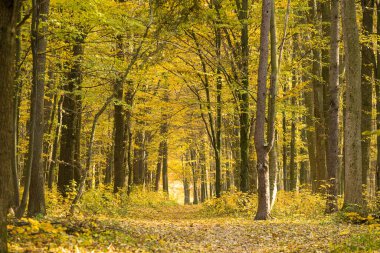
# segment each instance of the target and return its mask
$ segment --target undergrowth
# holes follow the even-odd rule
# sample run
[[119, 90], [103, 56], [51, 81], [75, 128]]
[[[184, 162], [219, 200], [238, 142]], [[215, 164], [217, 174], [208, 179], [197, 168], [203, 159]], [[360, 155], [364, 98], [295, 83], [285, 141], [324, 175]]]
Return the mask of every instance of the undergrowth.
[[[325, 215], [326, 197], [322, 194], [313, 194], [308, 190], [303, 189], [301, 192], [286, 192], [282, 191], [278, 192], [277, 198], [271, 213], [271, 216], [276, 219], [291, 219], [320, 220], [329, 217], [336, 222], [341, 222], [355, 224], [375, 224], [380, 223], [380, 200], [378, 199], [367, 200], [367, 209], [361, 212], [347, 211], [341, 211], [331, 216]], [[253, 217], [257, 209], [257, 195], [238, 192], [234, 193], [226, 192], [219, 198], [215, 198], [208, 200], [203, 204], [202, 213], [207, 216], [221, 216], [244, 217]], [[343, 199], [339, 197], [338, 201], [341, 208]]]
[[[323, 216], [325, 202], [323, 197], [319, 195], [314, 195], [307, 191], [303, 191], [298, 193], [279, 191], [272, 213], [273, 218], [297, 218], [314, 219]], [[257, 208], [257, 195], [253, 195], [239, 192], [236, 193], [226, 193], [222, 194], [221, 198], [217, 199], [216, 198], [206, 201], [203, 206], [203, 211], [204, 215], [217, 216], [253, 217]]]
[[[111, 188], [106, 186], [101, 186], [96, 189], [88, 189], [83, 195], [81, 200], [75, 208], [75, 213], [85, 215], [98, 215], [100, 214], [110, 216], [126, 216], [131, 208], [157, 208], [167, 206], [173, 206], [178, 205], [175, 200], [170, 199], [166, 193], [147, 191], [136, 187], [129, 196], [127, 194], [125, 190], [121, 190], [115, 194]], [[75, 196], [74, 194], [69, 194], [68, 198], [63, 198], [58, 192], [56, 188], [55, 188], [47, 193], [47, 208], [49, 216], [59, 217], [60, 216], [66, 216], [73, 200]]]
[[380, 225], [378, 224], [368, 225], [368, 229], [359, 234], [352, 235], [346, 240], [338, 245], [334, 245], [331, 247], [331, 251], [336, 253], [341, 252], [378, 252], [380, 249]]

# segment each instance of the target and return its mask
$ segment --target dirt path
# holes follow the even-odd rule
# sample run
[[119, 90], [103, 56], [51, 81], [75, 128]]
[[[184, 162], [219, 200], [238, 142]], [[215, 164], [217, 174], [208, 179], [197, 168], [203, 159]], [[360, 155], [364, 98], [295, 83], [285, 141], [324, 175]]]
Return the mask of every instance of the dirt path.
[[[144, 208], [135, 208], [128, 211], [127, 217], [116, 218], [105, 215], [98, 215], [70, 218], [64, 218], [57, 222], [56, 218], [38, 221], [29, 219], [19, 226], [14, 224], [9, 226], [11, 252], [79, 252], [203, 252], [323, 252], [330, 252], [334, 244], [340, 244], [348, 238], [357, 233], [368, 231], [368, 226], [353, 226], [325, 221], [319, 221], [274, 220], [257, 222], [250, 218], [212, 217], [208, 218], [200, 212], [200, 206], [174, 206], [170, 207]], [[363, 243], [359, 241], [359, 246]]]
[[332, 245], [342, 242], [348, 237], [360, 231], [361, 227], [328, 223], [285, 221], [276, 220], [261, 222], [239, 218], [203, 218], [199, 217], [198, 207], [169, 207], [159, 211], [150, 210], [137, 212], [130, 215], [135, 217], [117, 222], [131, 237], [134, 243], [126, 246], [125, 250], [135, 252], [328, 252]]

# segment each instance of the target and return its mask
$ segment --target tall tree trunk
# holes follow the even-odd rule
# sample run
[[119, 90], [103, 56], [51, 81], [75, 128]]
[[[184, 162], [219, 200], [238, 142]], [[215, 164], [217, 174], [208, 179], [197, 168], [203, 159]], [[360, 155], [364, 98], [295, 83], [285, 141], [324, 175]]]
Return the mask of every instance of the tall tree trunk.
[[190, 203], [190, 185], [188, 177], [184, 160], [184, 156], [186, 155], [182, 155], [181, 158], [182, 170], [183, 176], [184, 194], [184, 203], [185, 205], [189, 205]]
[[327, 175], [328, 183], [327, 194], [326, 213], [331, 213], [338, 210], [337, 195], [337, 174], [339, 166], [339, 0], [331, 0], [331, 29], [330, 62], [328, 90], [328, 102], [329, 106], [327, 118], [328, 140], [327, 165]]
[[[254, 146], [254, 140], [253, 136], [255, 131], [254, 129], [255, 125], [254, 121], [256, 120], [252, 116], [250, 125], [249, 142], [249, 192], [252, 193], [257, 194], [257, 188], [258, 184], [257, 179], [257, 169], [256, 152]], [[240, 165], [240, 161], [238, 164], [237, 162], [237, 167], [241, 166]], [[239, 190], [239, 188], [236, 189]]]
[[[18, 151], [19, 135], [19, 125], [20, 109], [21, 99], [22, 83], [20, 79], [21, 71], [20, 65], [21, 63], [21, 53], [22, 47], [21, 42], [22, 44], [21, 33], [21, 27], [16, 27], [16, 59], [15, 66], [16, 72], [14, 82], [15, 80], [14, 93], [13, 121], [15, 131], [14, 132], [14, 145], [12, 163], [12, 175], [14, 191], [14, 206], [17, 207], [19, 206], [20, 193], [19, 190], [19, 179], [18, 175], [19, 159]], [[21, 8], [18, 8], [17, 13], [17, 22], [21, 22]]]
[[168, 144], [166, 139], [163, 143], [163, 153], [162, 170], [162, 176], [163, 186], [163, 190], [165, 193], [169, 193], [169, 189], [168, 174]]
[[[51, 161], [51, 151], [53, 144], [54, 140], [51, 136], [55, 137], [52, 133], [54, 128], [54, 121], [57, 111], [58, 98], [58, 94], [56, 91], [55, 94], [51, 94], [50, 93], [49, 98], [45, 98], [44, 107], [44, 113], [45, 111], [44, 118], [44, 124], [45, 122], [44, 129], [45, 135], [49, 135], [49, 138], [45, 138], [43, 146], [43, 153], [45, 157], [43, 161], [43, 165], [45, 172], [45, 177], [48, 178], [49, 169]], [[52, 71], [51, 69], [49, 74], [49, 79], [54, 77], [53, 76]], [[51, 89], [51, 86], [47, 86], [50, 87], [47, 89]]]
[[35, 127], [33, 149], [34, 148], [32, 165], [31, 182], [29, 194], [28, 216], [35, 216], [40, 214], [44, 215], [46, 212], [44, 190], [44, 172], [42, 152], [43, 150], [44, 118], [44, 93], [45, 83], [46, 61], [47, 38], [46, 37], [47, 28], [46, 23], [49, 10], [49, 0], [33, 0], [32, 35], [33, 68], [33, 86], [36, 86], [35, 103], [36, 109], [34, 110], [36, 123]]
[[[304, 160], [300, 162], [299, 181], [299, 185], [305, 187], [308, 183], [308, 175], [309, 161], [305, 160]], [[303, 143], [307, 143], [307, 134], [305, 129], [303, 129], [301, 133], [301, 139]], [[305, 157], [306, 155], [307, 157], [307, 149], [303, 147], [303, 148], [300, 149], [300, 155]], [[301, 119], [304, 123], [306, 121], [305, 117], [301, 117]]]
[[[307, 110], [307, 114], [305, 118], [306, 126], [306, 130], [307, 148], [310, 172], [310, 180], [312, 189], [314, 189], [315, 182], [314, 182], [316, 175], [315, 176], [316, 170], [316, 159], [315, 155], [316, 149], [315, 151], [316, 144], [315, 146], [316, 139], [315, 130], [315, 126], [313, 118], [314, 114], [313, 93], [312, 89], [308, 90], [310, 91], [305, 92], [304, 97], [306, 98], [304, 99], [306, 110]], [[303, 77], [303, 82], [305, 82], [307, 77], [303, 76]]]
[[345, 185], [344, 204], [345, 208], [349, 208], [355, 205], [361, 206], [363, 203], [362, 188], [362, 165], [361, 142], [361, 126], [357, 123], [361, 121], [361, 55], [359, 37], [356, 15], [355, 2], [354, 0], [344, 0], [342, 4], [343, 29], [346, 72], [346, 123], [344, 141], [345, 139]]
[[132, 112], [134, 100], [134, 83], [131, 81], [127, 81], [128, 87], [127, 85], [127, 90], [125, 98], [125, 101], [127, 106], [125, 114], [126, 114], [125, 121], [126, 119], [125, 127], [126, 149], [126, 161], [128, 169], [128, 174], [127, 191], [128, 195], [129, 195], [132, 189], [131, 189], [133, 173], [133, 167], [132, 146], [133, 142], [132, 125], [133, 121], [132, 120]]
[[[289, 191], [297, 191], [298, 175], [298, 167], [296, 161], [296, 120], [297, 120], [296, 115], [294, 109], [293, 109], [291, 115], [291, 128], [290, 147], [290, 151], [289, 174]], [[293, 37], [293, 51], [292, 55], [293, 59], [293, 62], [296, 62], [297, 53], [299, 49], [298, 46], [298, 34], [294, 34]], [[295, 89], [297, 84], [297, 74], [295, 69], [293, 69], [292, 72], [292, 89]], [[296, 97], [292, 95], [291, 100], [291, 104], [292, 108], [297, 108], [296, 107]]]
[[[375, 75], [376, 79], [376, 111], [377, 109], [376, 118], [376, 124], [377, 130], [380, 130], [380, 68], [379, 64], [380, 60], [380, 50], [378, 47], [377, 50], [377, 67]], [[377, 135], [377, 148], [376, 169], [376, 191], [380, 191], [380, 135]], [[380, 18], [377, 18], [377, 45], [380, 45]], [[377, 13], [377, 17], [380, 17], [380, 1], [376, 2]]]
[[160, 181], [162, 170], [162, 162], [163, 144], [164, 143], [160, 142], [158, 152], [158, 157], [156, 169], [155, 187], [155, 188], [156, 193], [159, 189]]
[[0, 139], [2, 143], [0, 146], [0, 190], [0, 252], [7, 252], [7, 214], [8, 208], [12, 205], [13, 199], [12, 170], [12, 150], [14, 150], [14, 139], [13, 135], [15, 131], [13, 121], [13, 112], [14, 86], [13, 88], [15, 73], [14, 61], [15, 59], [15, 30], [19, 5], [19, 1], [4, 1], [0, 1], [0, 99]]
[[220, 198], [221, 192], [221, 153], [222, 155], [221, 148], [222, 148], [221, 143], [222, 113], [222, 78], [221, 76], [223, 68], [221, 61], [221, 47], [222, 39], [220, 23], [221, 23], [219, 11], [221, 7], [220, 5], [220, 1], [214, 1], [215, 8], [218, 15], [218, 19], [216, 23], [215, 32], [215, 44], [217, 65], [216, 90], [216, 121], [215, 144], [216, 174], [216, 180], [215, 184], [216, 188], [216, 196]]
[[258, 206], [255, 220], [265, 220], [269, 218], [270, 214], [270, 194], [269, 177], [268, 154], [273, 145], [273, 136], [271, 136], [268, 146], [265, 142], [265, 129], [266, 107], [266, 103], [267, 89], [266, 85], [269, 48], [269, 42], [270, 24], [272, 0], [263, 0], [262, 7], [262, 14], [260, 40], [260, 51], [258, 75], [257, 106], [255, 136], [255, 144], [257, 155], [258, 186]]
[[[123, 81], [120, 75], [115, 82], [114, 87], [114, 95], [116, 100], [114, 106], [114, 193], [118, 192], [119, 188], [124, 187], [125, 183], [125, 177], [126, 175], [124, 163], [125, 149], [124, 137], [125, 133], [125, 120], [124, 109], [122, 104], [123, 100]], [[121, 35], [117, 35], [117, 57], [120, 61], [124, 61], [123, 43], [123, 39]]]
[[248, 27], [249, 5], [249, 0], [242, 0], [238, 7], [239, 11], [239, 19], [241, 23], [241, 71], [242, 79], [241, 77], [242, 86], [240, 92], [240, 113], [239, 115], [240, 125], [240, 190], [243, 192], [249, 192], [249, 174], [248, 176], [249, 168], [249, 132], [250, 128], [249, 113], [249, 68], [248, 70], [249, 62], [249, 31]]
[[321, 53], [322, 77], [323, 114], [323, 128], [324, 132], [323, 136], [325, 157], [326, 161], [326, 166], [324, 171], [322, 171], [321, 176], [322, 176], [320, 180], [322, 184], [325, 184], [327, 179], [327, 160], [328, 144], [327, 135], [328, 131], [327, 126], [327, 120], [329, 107], [327, 95], [328, 91], [329, 81], [329, 47], [331, 38], [330, 37], [331, 31], [330, 33], [331, 19], [331, 5], [329, 1], [325, 1], [320, 3], [322, 37], [325, 42], [322, 47]]
[[[287, 124], [286, 113], [287, 112], [283, 111], [282, 116], [282, 127], [283, 135], [282, 154], [282, 162], [283, 178], [283, 182], [284, 190], [287, 191], [289, 190], [288, 169], [287, 162], [288, 162], [287, 153], [288, 153], [287, 138]], [[286, 92], [286, 84], [284, 84], [283, 89], [284, 87], [283, 91]]]
[[49, 164], [48, 185], [48, 187], [51, 191], [52, 189], [55, 175], [55, 171], [54, 171], [57, 166], [57, 158], [58, 148], [60, 137], [62, 125], [62, 121], [63, 113], [62, 109], [64, 96], [61, 96], [58, 103], [57, 116], [57, 125], [55, 129], [54, 140], [52, 149], [51, 154], [51, 160]]
[[[321, 82], [319, 77], [323, 76], [322, 75], [321, 62], [321, 50], [317, 47], [313, 47], [312, 52], [313, 52], [312, 81], [313, 82], [314, 108], [315, 125], [316, 133], [316, 147], [315, 151], [316, 163], [316, 171], [311, 173], [312, 175], [312, 191], [317, 192], [321, 190], [320, 186], [325, 178], [326, 164], [326, 149], [324, 134], [325, 136], [324, 124], [325, 126], [324, 119], [323, 110], [324, 106], [323, 99], [323, 85]], [[316, 30], [320, 30], [319, 26], [320, 18], [317, 9], [317, 5], [316, 0], [310, 0], [309, 3], [311, 10], [310, 17], [310, 22], [314, 25]], [[315, 178], [313, 177], [315, 174]]]
[[134, 157], [133, 155], [134, 160], [133, 167], [133, 184], [137, 186], [138, 185], [143, 185], [144, 181], [143, 174], [144, 174], [143, 169], [144, 171], [144, 134], [143, 130], [139, 129], [141, 130], [136, 131], [135, 140]]
[[[361, 79], [362, 99], [361, 132], [368, 132], [372, 131], [372, 78], [374, 71], [375, 59], [372, 42], [364, 42], [361, 47], [362, 53], [362, 62]], [[371, 135], [362, 135], [362, 185], [367, 185], [368, 184], [367, 180], [370, 168], [371, 139]], [[373, 34], [373, 22], [374, 4], [374, 0], [362, 0], [363, 20], [363, 33], [365, 36], [369, 36]]]
[[199, 159], [201, 186], [200, 202], [204, 202], [206, 200], [207, 196], [207, 188], [206, 169], [206, 153], [205, 147], [206, 149], [205, 141], [202, 139], [201, 141], [199, 153]]
[[191, 166], [192, 170], [193, 178], [193, 204], [195, 205], [199, 203], [198, 188], [198, 175], [197, 156], [197, 152], [195, 148], [192, 148], [190, 151]]
[[269, 153], [269, 170], [270, 192], [270, 207], [272, 210], [277, 194], [277, 180], [278, 172], [277, 149], [277, 142], [275, 124], [277, 113], [276, 107], [277, 91], [278, 68], [277, 49], [276, 21], [275, 16], [275, 4], [273, 0], [271, 9], [270, 28], [271, 52], [271, 75], [270, 80], [271, 84], [270, 88], [268, 111], [269, 124], [268, 129], [268, 136], [273, 136], [274, 140], [273, 146]]
[[189, 205], [190, 203], [190, 185], [189, 181], [187, 177], [184, 177], [183, 181], [184, 187], [184, 203], [185, 205]]
[[58, 183], [57, 183], [59, 191], [65, 196], [73, 180], [78, 183], [80, 180], [80, 172], [76, 160], [76, 153], [79, 154], [76, 150], [78, 139], [77, 131], [78, 123], [77, 125], [79, 115], [81, 103], [78, 103], [76, 93], [81, 85], [82, 81], [82, 60], [84, 52], [84, 35], [79, 35], [73, 46], [73, 51], [74, 63], [69, 72], [67, 84], [63, 84], [63, 88], [65, 93], [62, 108], [63, 111], [62, 120], [61, 143], [60, 148], [60, 161], [58, 175]]

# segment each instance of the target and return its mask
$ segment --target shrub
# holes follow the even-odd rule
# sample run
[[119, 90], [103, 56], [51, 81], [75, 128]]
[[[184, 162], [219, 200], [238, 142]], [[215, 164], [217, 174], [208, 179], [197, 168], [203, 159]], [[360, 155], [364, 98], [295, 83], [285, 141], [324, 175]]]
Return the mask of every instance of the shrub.
[[240, 192], [233, 193], [227, 192], [222, 194], [220, 198], [215, 198], [208, 200], [203, 204], [203, 208], [202, 210], [205, 215], [218, 216], [228, 216], [230, 215], [238, 217], [239, 216], [252, 216], [256, 210], [257, 206], [257, 196], [248, 194]]
[[304, 190], [299, 192], [289, 192], [279, 191], [274, 207], [272, 211], [272, 216], [279, 218], [299, 218], [314, 219], [318, 217], [323, 216], [325, 207], [325, 200], [323, 196], [318, 194], [313, 194], [308, 190]]
[[[274, 207], [272, 211], [272, 216], [276, 218], [299, 218], [314, 219], [324, 215], [325, 201], [321, 195], [314, 195], [307, 191], [303, 191], [298, 193], [292, 192], [287, 192], [279, 191]], [[252, 217], [254, 216], [257, 208], [257, 195], [248, 194], [239, 192], [233, 193], [226, 192], [219, 198], [215, 198], [206, 201], [203, 205], [203, 214], [207, 215], [216, 216]]]
[[380, 250], [380, 228], [378, 224], [374, 225], [370, 225], [367, 231], [364, 232], [360, 234], [352, 236], [342, 243], [341, 244], [332, 246], [331, 252], [354, 252], [352, 251], [361, 252], [372, 252]]
[[102, 214], [116, 216], [125, 216], [128, 212], [128, 210], [134, 207], [150, 207], [169, 206], [178, 205], [175, 201], [168, 198], [166, 193], [161, 192], [153, 192], [145, 190], [135, 187], [129, 197], [124, 189], [115, 194], [113, 193], [111, 188], [102, 186], [98, 188], [90, 190], [84, 193], [83, 197], [78, 207], [82, 212], [90, 214]]

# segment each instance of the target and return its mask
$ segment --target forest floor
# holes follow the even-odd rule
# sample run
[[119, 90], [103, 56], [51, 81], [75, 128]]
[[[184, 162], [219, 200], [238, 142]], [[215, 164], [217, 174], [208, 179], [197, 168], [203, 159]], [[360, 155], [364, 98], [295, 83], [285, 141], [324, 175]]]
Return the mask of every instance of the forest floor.
[[251, 218], [215, 217], [204, 215], [201, 206], [188, 206], [175, 205], [150, 208], [131, 208], [125, 217], [110, 217], [106, 215], [97, 215], [78, 218], [54, 218], [54, 220], [35, 220], [25, 219], [23, 223], [15, 223], [8, 226], [10, 233], [10, 252], [332, 252], [365, 251], [374, 252], [380, 248], [380, 237], [379, 228], [366, 225], [355, 225], [335, 222], [330, 219], [321, 220], [273, 219], [269, 221], [255, 221]]

